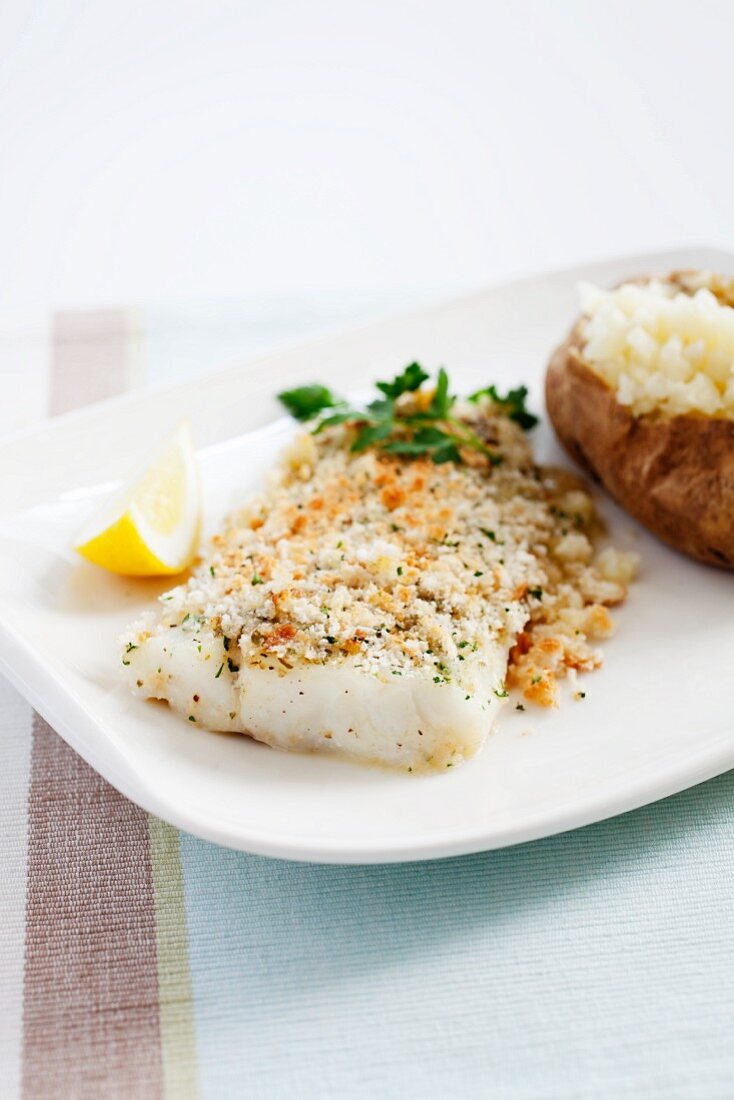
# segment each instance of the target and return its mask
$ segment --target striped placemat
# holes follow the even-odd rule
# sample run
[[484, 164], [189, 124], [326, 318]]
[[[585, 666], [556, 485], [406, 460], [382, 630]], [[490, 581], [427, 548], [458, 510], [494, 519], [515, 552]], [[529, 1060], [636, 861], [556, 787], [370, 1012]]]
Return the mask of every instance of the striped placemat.
[[[87, 766], [5, 682], [0, 680], [0, 855], [0, 1096], [29, 1098], [174, 1097], [549, 1097], [727, 1097], [734, 1093], [734, 773], [624, 818], [518, 849], [448, 861], [399, 867], [333, 868], [292, 865], [222, 850], [177, 831], [128, 802]], [[66, 314], [30, 327], [0, 328], [0, 370], [13, 427], [171, 375], [171, 349], [177, 338], [197, 370], [216, 362], [216, 309], [193, 332], [184, 312], [120, 311]], [[252, 306], [237, 327], [231, 305], [222, 324], [229, 349], [254, 350]], [[308, 310], [295, 322], [291, 310], [287, 326], [307, 331], [314, 321]]]
[[[27, 885], [25, 915], [21, 1083], [23, 1096], [105, 1096], [116, 1088], [122, 1096], [196, 1096], [196, 1059], [178, 833], [124, 798], [77, 756], [35, 712], [31, 718], [27, 813]], [[141, 318], [122, 310], [56, 316], [51, 331], [47, 413], [56, 415], [124, 392], [141, 378]]]

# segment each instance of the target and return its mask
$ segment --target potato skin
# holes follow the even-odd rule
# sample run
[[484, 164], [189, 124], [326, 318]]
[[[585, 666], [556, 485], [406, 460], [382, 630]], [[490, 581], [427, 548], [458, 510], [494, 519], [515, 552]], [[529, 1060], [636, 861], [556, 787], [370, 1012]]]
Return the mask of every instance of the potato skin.
[[583, 361], [583, 341], [576, 327], [551, 357], [546, 376], [546, 406], [558, 438], [572, 458], [588, 470], [634, 518], [675, 549], [708, 564], [734, 570], [734, 421], [689, 415], [670, 418], [636, 417], [617, 402], [614, 392]]

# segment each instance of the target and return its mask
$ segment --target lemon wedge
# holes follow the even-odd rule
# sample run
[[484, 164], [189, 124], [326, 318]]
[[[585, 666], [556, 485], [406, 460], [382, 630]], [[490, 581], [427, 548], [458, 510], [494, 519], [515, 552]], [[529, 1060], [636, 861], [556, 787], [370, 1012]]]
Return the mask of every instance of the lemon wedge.
[[117, 574], [136, 576], [151, 576], [175, 574], [187, 567], [194, 558], [199, 540], [201, 517], [200, 487], [195, 453], [189, 424], [184, 420], [142, 471], [109, 500], [81, 533], [73, 548], [87, 560]]

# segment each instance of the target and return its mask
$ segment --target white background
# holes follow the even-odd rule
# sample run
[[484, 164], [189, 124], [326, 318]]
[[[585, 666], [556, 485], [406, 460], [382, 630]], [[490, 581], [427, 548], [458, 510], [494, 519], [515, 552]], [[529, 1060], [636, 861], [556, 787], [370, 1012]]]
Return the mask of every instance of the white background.
[[730, 2], [547, 0], [493, 3], [402, 0], [239, 0], [119, 0], [115, 3], [0, 1], [0, 313], [40, 305], [86, 305], [158, 300], [374, 290], [415, 295], [475, 287], [502, 277], [626, 251], [695, 242], [734, 247], [734, 5]]

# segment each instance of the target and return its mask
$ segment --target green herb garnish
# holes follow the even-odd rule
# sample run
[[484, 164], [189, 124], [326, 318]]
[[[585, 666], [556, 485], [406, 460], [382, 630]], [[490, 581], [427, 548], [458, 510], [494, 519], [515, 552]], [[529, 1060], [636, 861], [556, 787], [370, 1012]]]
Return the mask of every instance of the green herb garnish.
[[325, 409], [339, 404], [338, 399], [334, 397], [327, 388], [319, 384], [312, 384], [279, 393], [278, 399], [295, 419], [302, 421], [308, 420], [320, 413]]
[[[478, 434], [467, 420], [455, 414], [456, 397], [451, 394], [448, 374], [443, 368], [439, 369], [429, 400], [403, 401], [405, 394], [417, 394], [431, 377], [418, 363], [411, 363], [391, 381], [380, 381], [375, 384], [380, 396], [360, 408], [336, 396], [323, 385], [313, 384], [280, 393], [279, 399], [292, 415], [300, 420], [314, 420], [313, 433], [317, 434], [329, 427], [348, 423], [356, 429], [351, 444], [351, 452], [358, 453], [374, 446], [385, 452], [406, 457], [430, 457], [435, 463], [462, 462], [462, 449], [468, 448], [484, 455], [492, 465], [500, 463], [503, 457]], [[525, 428], [538, 422], [525, 408], [526, 387], [518, 387], [502, 399], [493, 385], [470, 396], [475, 403], [484, 394], [489, 395], [501, 411]]]
[[421, 386], [423, 382], [429, 380], [429, 375], [418, 363], [413, 362], [391, 382], [376, 382], [376, 388], [390, 399], [395, 399], [404, 393], [417, 391]]
[[490, 385], [470, 395], [469, 400], [475, 403], [485, 396], [490, 398], [508, 417], [519, 425], [524, 430], [531, 430], [538, 422], [538, 418], [529, 412], [526, 407], [526, 400], [528, 393], [527, 387], [522, 385], [514, 389], [510, 389], [504, 397], [500, 395], [495, 385]]
[[239, 670], [239, 666], [233, 662], [231, 658], [227, 658], [227, 664], [228, 668], [231, 673], [237, 673]]

